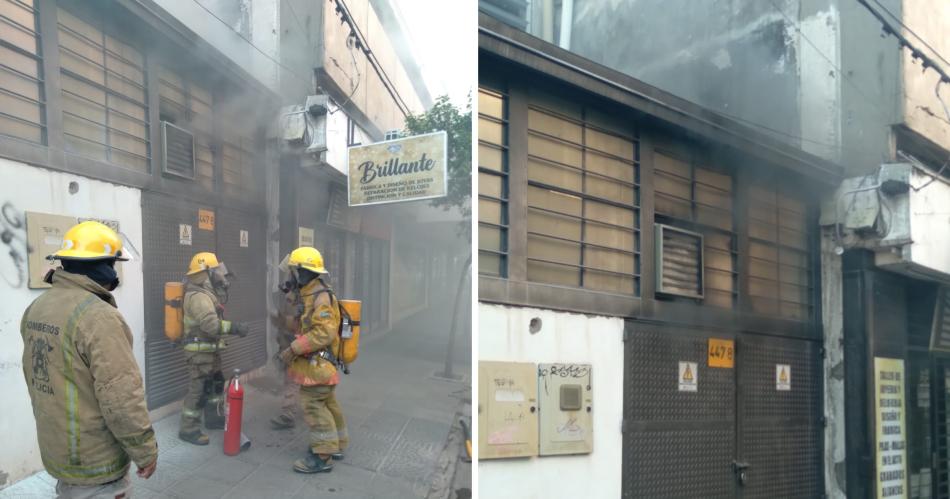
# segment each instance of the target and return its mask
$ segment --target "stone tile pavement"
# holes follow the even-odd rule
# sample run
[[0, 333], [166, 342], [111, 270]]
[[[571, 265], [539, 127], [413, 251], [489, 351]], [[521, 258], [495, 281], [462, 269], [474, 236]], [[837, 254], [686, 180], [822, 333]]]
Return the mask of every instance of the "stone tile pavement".
[[[222, 453], [222, 431], [210, 432], [211, 444], [200, 448], [177, 439], [178, 412], [154, 423], [159, 442], [160, 454], [157, 472], [149, 481], [133, 476], [133, 498], [203, 498], [393, 498], [454, 498], [459, 483], [470, 486], [471, 465], [459, 462], [458, 418], [463, 414], [470, 418], [470, 375], [461, 383], [436, 379], [431, 375], [442, 368], [445, 329], [434, 319], [416, 315], [386, 335], [363, 346], [361, 356], [338, 388], [338, 396], [346, 418], [352, 442], [343, 461], [335, 463], [333, 472], [305, 476], [292, 471], [292, 461], [304, 455], [307, 447], [306, 429], [301, 420], [294, 430], [274, 431], [268, 422], [279, 406], [277, 377], [267, 369], [246, 384], [244, 430], [252, 442], [251, 449], [231, 458]], [[55, 480], [43, 471], [0, 491], [0, 498], [44, 498], [54, 496]], [[470, 341], [462, 336], [455, 371], [470, 374]]]

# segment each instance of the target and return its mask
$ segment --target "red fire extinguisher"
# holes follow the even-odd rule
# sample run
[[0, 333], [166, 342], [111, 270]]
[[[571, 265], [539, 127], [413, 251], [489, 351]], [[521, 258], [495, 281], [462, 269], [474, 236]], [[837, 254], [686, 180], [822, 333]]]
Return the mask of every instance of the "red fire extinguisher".
[[242, 449], [242, 434], [241, 429], [244, 393], [244, 389], [239, 380], [240, 369], [234, 369], [234, 375], [229, 384], [227, 394], [227, 403], [225, 411], [225, 424], [223, 449], [225, 454], [231, 456], [237, 455]]

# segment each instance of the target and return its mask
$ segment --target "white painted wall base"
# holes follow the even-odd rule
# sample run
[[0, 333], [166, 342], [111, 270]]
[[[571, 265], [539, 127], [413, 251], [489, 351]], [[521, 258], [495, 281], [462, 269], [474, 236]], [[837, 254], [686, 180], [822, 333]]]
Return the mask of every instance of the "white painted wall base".
[[[26, 235], [26, 227], [17, 228], [7, 220], [0, 220], [0, 231], [7, 228], [13, 236], [10, 246], [0, 243], [0, 286], [3, 298], [0, 302], [0, 398], [3, 402], [3, 409], [0, 413], [0, 435], [16, 435], [5, 441], [0, 457], [0, 488], [42, 469], [31, 403], [22, 370], [23, 345], [19, 331], [20, 320], [25, 309], [43, 290], [29, 290], [25, 283], [18, 287], [16, 277], [26, 271], [25, 255], [20, 268], [9, 254], [11, 250], [22, 251]], [[95, 217], [119, 221], [120, 228], [138, 249], [142, 252], [141, 190], [30, 166], [0, 158], [0, 205], [6, 206], [4, 214], [25, 222], [24, 213], [30, 211], [81, 217]], [[144, 306], [142, 261], [122, 263], [122, 282], [115, 295], [119, 309], [132, 330], [134, 341], [134, 353], [144, 378]], [[70, 182], [78, 183], [78, 191], [71, 195], [68, 189]]]
[[[621, 496], [622, 450], [621, 426], [623, 406], [623, 320], [619, 318], [591, 316], [538, 309], [478, 304], [479, 328], [479, 360], [543, 363], [588, 363], [592, 365], [594, 445], [592, 454], [497, 460], [481, 460], [478, 465], [480, 490], [483, 495], [502, 498], [546, 499], [565, 497], [615, 498]], [[529, 333], [529, 321], [535, 317], [540, 318], [543, 327], [535, 334]]]

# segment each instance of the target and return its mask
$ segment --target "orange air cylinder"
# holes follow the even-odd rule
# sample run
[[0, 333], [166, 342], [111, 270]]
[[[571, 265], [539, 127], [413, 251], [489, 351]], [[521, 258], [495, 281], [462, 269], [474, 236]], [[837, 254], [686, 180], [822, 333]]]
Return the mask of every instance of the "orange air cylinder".
[[361, 301], [357, 300], [340, 300], [340, 303], [349, 316], [350, 319], [349, 328], [345, 323], [341, 335], [342, 347], [341, 345], [342, 354], [339, 359], [345, 364], [350, 364], [355, 361], [358, 356], [359, 350]]
[[174, 342], [179, 340], [183, 333], [183, 307], [184, 285], [182, 282], [166, 282], [164, 289], [164, 333], [169, 340]]

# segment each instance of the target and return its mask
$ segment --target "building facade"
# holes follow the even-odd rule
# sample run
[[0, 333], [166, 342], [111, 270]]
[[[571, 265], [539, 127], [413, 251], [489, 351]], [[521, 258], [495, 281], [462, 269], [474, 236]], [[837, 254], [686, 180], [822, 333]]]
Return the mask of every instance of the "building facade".
[[484, 2], [479, 22], [479, 141], [480, 491], [505, 490], [522, 497], [581, 494], [609, 497], [774, 497], [796, 494], [815, 498], [824, 491], [822, 448], [822, 353], [819, 293], [820, 275], [818, 221], [821, 193], [836, 186], [841, 168], [743, 125], [502, 22], [493, 2]]
[[[742, 454], [733, 469], [748, 465], [743, 495], [760, 496], [760, 473], [770, 476], [768, 496], [948, 498], [945, 317], [948, 267], [946, 158], [950, 152], [950, 120], [945, 105], [948, 44], [942, 34], [950, 19], [945, 2], [794, 0], [697, 4], [689, 1], [604, 3], [558, 0], [513, 2], [480, 1], [481, 12], [508, 25], [495, 30], [495, 21], [481, 23], [481, 39], [496, 31], [519, 49], [510, 51], [519, 64], [537, 68], [536, 58], [556, 60], [562, 70], [599, 78], [617, 94], [628, 76], [656, 88], [644, 94], [655, 98], [664, 91], [716, 113], [712, 123], [744, 126], [797, 150], [840, 166], [840, 177], [831, 190], [792, 185], [782, 173], [766, 182], [805, 196], [804, 231], [810, 239], [803, 253], [779, 241], [777, 279], [791, 279], [788, 256], [807, 255], [809, 280], [780, 281], [777, 307], [763, 310], [762, 221], [761, 197], [751, 185], [744, 195], [740, 173], [734, 173], [734, 211], [748, 217], [734, 217], [735, 313], [762, 311], [803, 325], [810, 342], [804, 357], [824, 367], [806, 372], [766, 352], [743, 347], [742, 336], [759, 328], [742, 328], [736, 346], [736, 448], [741, 455], [750, 438], [743, 426], [764, 420], [777, 414], [760, 402], [794, 395], [799, 381], [813, 386], [815, 395], [794, 401], [780, 413], [820, 418], [818, 441], [803, 448], [804, 437], [772, 442], [767, 455], [788, 465], [764, 464]], [[761, 377], [745, 375], [761, 361], [791, 366], [791, 389], [759, 392]], [[509, 262], [506, 287], [522, 299], [537, 302], [542, 294], [510, 282], [520, 275], [532, 280], [532, 252], [542, 249], [538, 235], [526, 242], [527, 272], [521, 275], [520, 260]], [[641, 145], [641, 216], [652, 208], [654, 222], [661, 222], [662, 184], [647, 192], [645, 134]], [[608, 477], [627, 496], [655, 496], [639, 488], [655, 482], [650, 472], [627, 476], [629, 457], [625, 454], [622, 474]], [[767, 326], [766, 350], [795, 348], [781, 327]], [[649, 305], [651, 289], [642, 288], [639, 309], [621, 315], [649, 317], [670, 304]], [[628, 449], [675, 469], [648, 439]], [[650, 411], [644, 406], [624, 377], [624, 412]], [[780, 202], [778, 240], [788, 242], [791, 205]], [[688, 465], [674, 471], [682, 487], [696, 486], [709, 472], [693, 475]], [[525, 463], [493, 462], [484, 466], [487, 479]], [[817, 466], [780, 479], [769, 474], [802, 462]], [[789, 303], [787, 292], [807, 282], [809, 299]], [[644, 241], [641, 265], [661, 265], [646, 251], [657, 246], [655, 237]], [[498, 273], [494, 264], [481, 275], [485, 290], [492, 290]], [[569, 100], [576, 100], [582, 76], [569, 77]], [[664, 413], [700, 420], [669, 402]], [[540, 108], [529, 102], [527, 124], [529, 135]], [[697, 321], [700, 313], [681, 309], [676, 321]], [[730, 321], [706, 317], [704, 327], [718, 328]], [[706, 271], [706, 284], [718, 290], [716, 271]], [[512, 162], [501, 179], [514, 180], [517, 163]], [[654, 281], [648, 267], [639, 267], [642, 282]], [[711, 496], [704, 491], [683, 490], [678, 496]], [[676, 433], [668, 433], [663, 445], [676, 448]], [[625, 346], [624, 366], [638, 365]], [[509, 256], [517, 254], [517, 239], [508, 239]], [[705, 294], [702, 308], [710, 308], [715, 295]], [[745, 160], [726, 163], [741, 173]], [[534, 161], [528, 135], [528, 172]], [[498, 150], [514, 152], [517, 142], [511, 142]], [[512, 104], [511, 130], [519, 122]], [[752, 169], [769, 177], [764, 163]], [[712, 403], [702, 414], [720, 414]], [[785, 315], [796, 309], [807, 312], [797, 317]], [[486, 241], [482, 252], [499, 249]], [[518, 194], [512, 189], [509, 210]], [[480, 291], [483, 302], [495, 299]], [[597, 295], [601, 307], [610, 299]], [[685, 464], [691, 454], [677, 454]], [[701, 431], [690, 436], [701, 443]], [[646, 377], [640, 384], [659, 383]]]

